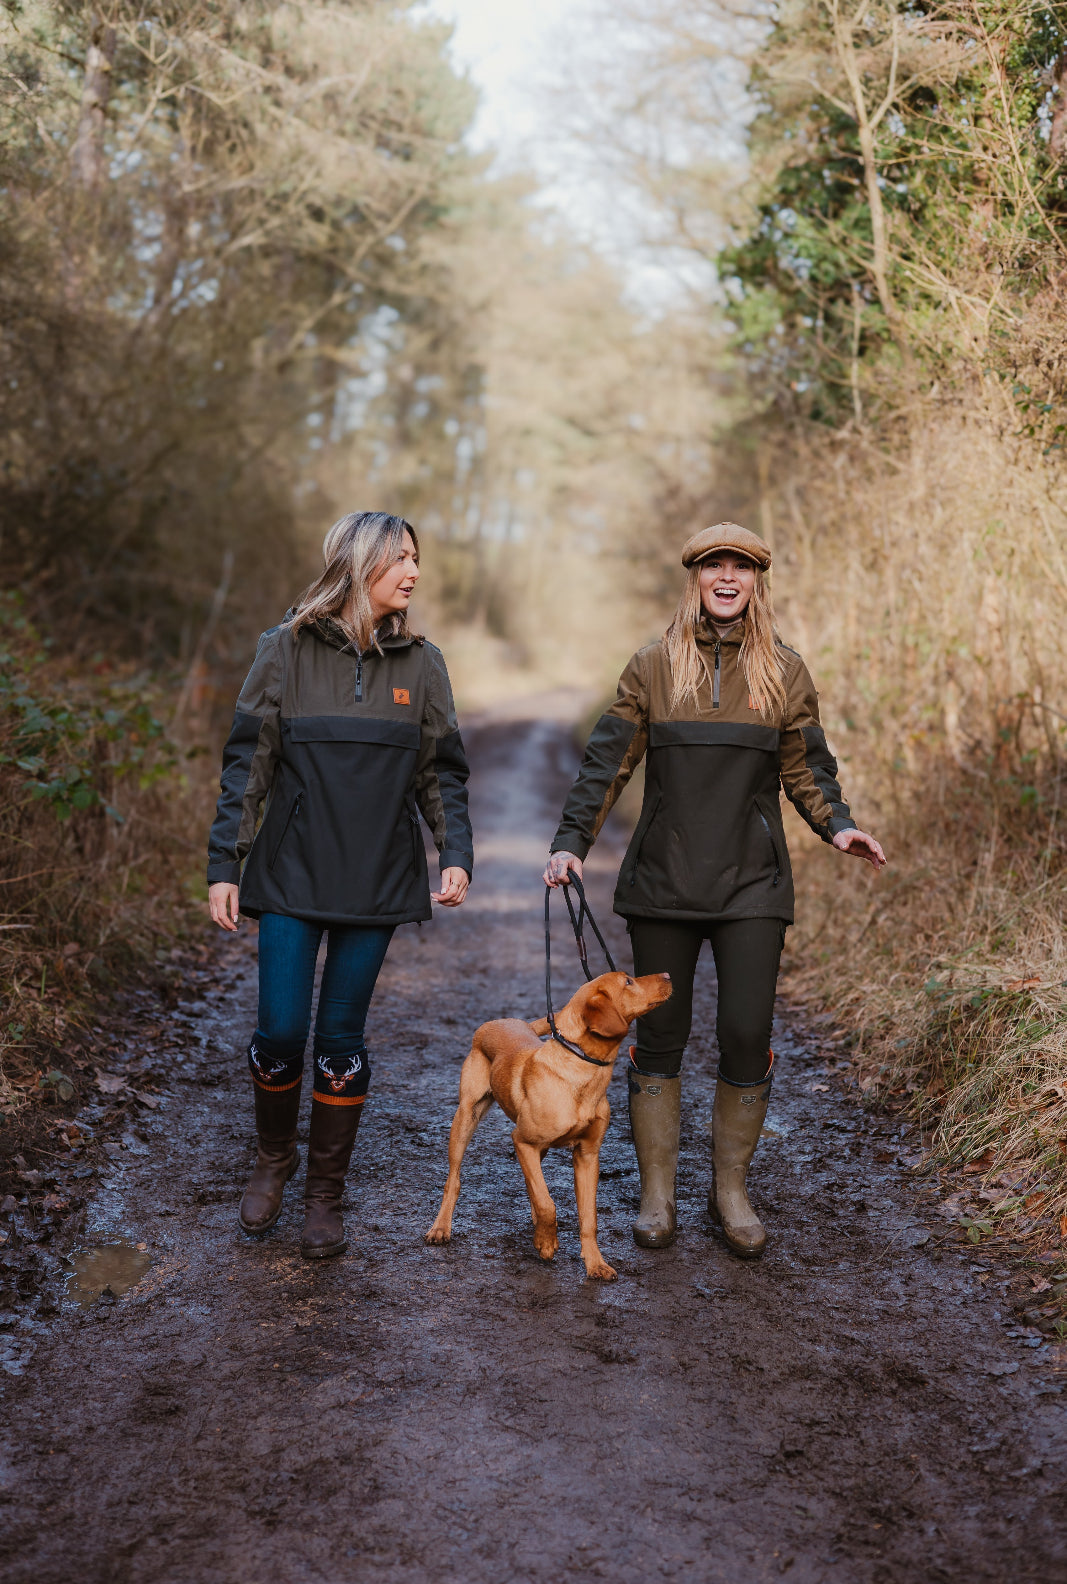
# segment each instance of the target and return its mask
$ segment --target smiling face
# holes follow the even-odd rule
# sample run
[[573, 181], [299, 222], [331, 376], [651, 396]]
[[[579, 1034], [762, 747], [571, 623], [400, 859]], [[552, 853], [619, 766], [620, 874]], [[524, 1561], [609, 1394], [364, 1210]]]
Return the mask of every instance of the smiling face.
[[739, 620], [748, 606], [755, 586], [756, 566], [748, 557], [725, 550], [709, 556], [701, 563], [699, 583], [701, 602], [704, 611], [713, 622], [727, 624]]
[[395, 558], [368, 587], [374, 620], [378, 621], [391, 614], [407, 612], [416, 581], [420, 575], [416, 549], [410, 534], [405, 531], [400, 551]]

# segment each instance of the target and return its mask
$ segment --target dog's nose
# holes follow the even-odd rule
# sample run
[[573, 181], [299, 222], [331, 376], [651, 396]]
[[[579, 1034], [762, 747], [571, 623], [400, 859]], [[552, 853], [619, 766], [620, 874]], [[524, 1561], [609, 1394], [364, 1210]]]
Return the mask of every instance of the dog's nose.
[[658, 976], [667, 981], [670, 982], [671, 976], [669, 972], [663, 972]]

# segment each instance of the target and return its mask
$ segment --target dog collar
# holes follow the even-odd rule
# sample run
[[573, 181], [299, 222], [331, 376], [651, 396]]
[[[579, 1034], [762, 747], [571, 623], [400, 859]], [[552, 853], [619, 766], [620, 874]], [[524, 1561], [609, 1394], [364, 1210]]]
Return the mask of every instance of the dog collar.
[[608, 1067], [613, 1065], [616, 1058], [614, 1057], [606, 1061], [602, 1061], [587, 1054], [577, 1045], [561, 1035], [557, 1029], [554, 1016], [550, 1013], [547, 1020], [552, 1038], [584, 1062], [601, 1067]]

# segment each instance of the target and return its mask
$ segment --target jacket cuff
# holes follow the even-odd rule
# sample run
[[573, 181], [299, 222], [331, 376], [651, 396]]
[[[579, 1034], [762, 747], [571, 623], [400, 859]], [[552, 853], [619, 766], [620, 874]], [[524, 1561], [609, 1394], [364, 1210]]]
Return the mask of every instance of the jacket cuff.
[[468, 880], [472, 879], [473, 871], [473, 855], [469, 852], [456, 849], [445, 848], [440, 851], [439, 858], [441, 871], [454, 867], [459, 867], [467, 873]]
[[584, 862], [593, 843], [587, 840], [577, 831], [560, 829], [554, 837], [550, 847], [550, 854], [562, 851], [571, 852], [578, 858]]
[[824, 828], [827, 833], [824, 839], [830, 842], [841, 831], [859, 829], [852, 817], [832, 817]]
[[217, 861], [209, 863], [207, 870], [207, 882], [209, 886], [218, 883], [225, 883], [239, 885], [241, 877], [241, 863], [237, 860], [232, 861]]

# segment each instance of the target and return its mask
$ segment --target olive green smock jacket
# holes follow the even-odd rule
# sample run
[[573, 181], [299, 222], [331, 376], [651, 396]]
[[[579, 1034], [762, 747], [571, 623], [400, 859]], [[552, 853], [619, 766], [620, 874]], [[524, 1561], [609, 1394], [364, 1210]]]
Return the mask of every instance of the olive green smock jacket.
[[829, 843], [837, 832], [855, 827], [837, 779], [837, 765], [820, 724], [816, 691], [800, 654], [779, 644], [787, 704], [772, 720], [753, 707], [739, 656], [742, 628], [722, 639], [704, 624], [697, 636], [712, 676], [701, 687], [697, 703], [671, 710], [672, 680], [664, 643], [651, 644], [634, 655], [620, 679], [617, 698], [592, 731], [578, 776], [567, 799], [551, 851], [571, 851], [584, 860], [615, 800], [644, 756], [647, 766], [642, 810], [622, 866], [614, 898], [614, 910], [623, 916], [718, 921], [736, 918], [771, 917], [793, 922], [794, 891], [780, 805], [780, 787], [815, 833]]

